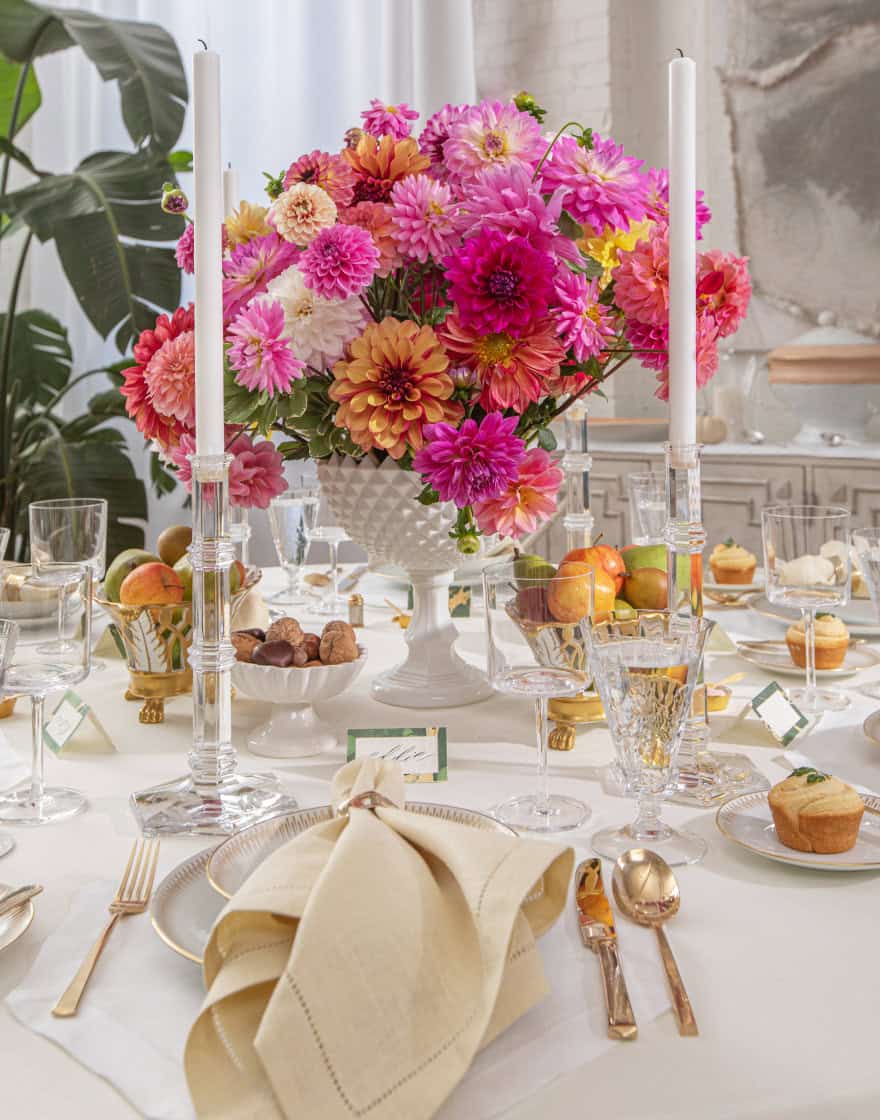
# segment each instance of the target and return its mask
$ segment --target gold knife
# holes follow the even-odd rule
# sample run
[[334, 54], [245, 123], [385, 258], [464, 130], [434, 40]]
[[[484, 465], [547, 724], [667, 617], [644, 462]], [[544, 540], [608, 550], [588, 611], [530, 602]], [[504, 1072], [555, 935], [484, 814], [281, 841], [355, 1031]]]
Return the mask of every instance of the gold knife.
[[603, 887], [600, 859], [594, 858], [581, 862], [575, 874], [575, 901], [582, 940], [598, 957], [601, 970], [608, 1020], [608, 1038], [630, 1040], [637, 1038], [637, 1027], [621, 967], [612, 912]]

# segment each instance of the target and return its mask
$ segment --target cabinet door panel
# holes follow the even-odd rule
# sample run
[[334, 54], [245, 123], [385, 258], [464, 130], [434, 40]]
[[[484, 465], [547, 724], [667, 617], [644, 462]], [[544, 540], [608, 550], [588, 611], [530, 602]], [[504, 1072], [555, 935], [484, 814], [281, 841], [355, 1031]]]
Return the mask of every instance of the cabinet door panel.
[[857, 466], [827, 465], [815, 462], [811, 467], [811, 489], [817, 504], [845, 506], [851, 510], [853, 527], [873, 525], [880, 526], [880, 464], [872, 466], [862, 464]]

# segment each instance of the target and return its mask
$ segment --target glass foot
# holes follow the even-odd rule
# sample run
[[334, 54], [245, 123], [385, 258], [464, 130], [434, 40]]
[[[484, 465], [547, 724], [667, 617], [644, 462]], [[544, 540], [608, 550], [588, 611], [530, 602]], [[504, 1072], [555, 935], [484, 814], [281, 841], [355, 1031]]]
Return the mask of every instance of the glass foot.
[[660, 855], [671, 866], [694, 864], [700, 862], [707, 852], [708, 845], [702, 838], [685, 830], [675, 830], [657, 821], [657, 826], [648, 832], [636, 834], [630, 825], [603, 829], [593, 835], [590, 841], [595, 852], [608, 860], [615, 860], [624, 852], [634, 847], [646, 848]]
[[10, 853], [15, 848], [15, 840], [7, 833], [2, 833], [0, 836], [0, 858]]
[[68, 658], [73, 656], [81, 657], [82, 653], [81, 647], [68, 640], [55, 639], [38, 645], [34, 648], [35, 652], [52, 657], [57, 657]]
[[144, 835], [179, 835], [183, 834], [230, 835], [268, 816], [298, 808], [295, 799], [284, 794], [275, 775], [235, 773], [216, 797], [207, 797], [197, 790], [189, 775], [131, 795], [130, 802], [133, 813]]
[[492, 811], [495, 818], [517, 831], [528, 831], [546, 833], [575, 829], [591, 817], [591, 809], [583, 803], [573, 798], [555, 795], [541, 801], [534, 795], [526, 795], [512, 798], [495, 807]]
[[31, 786], [27, 785], [0, 795], [0, 821], [24, 826], [41, 825], [70, 818], [83, 811], [87, 806], [87, 801], [83, 795], [72, 789], [61, 787], [46, 787], [40, 796], [34, 798]]
[[330, 596], [319, 601], [312, 609], [316, 614], [347, 618], [348, 602], [347, 598], [340, 596]]
[[266, 597], [265, 602], [274, 606], [303, 606], [308, 604], [310, 600], [302, 593], [295, 589], [285, 588], [284, 589]]
[[805, 714], [812, 715], [821, 714], [826, 711], [842, 711], [848, 708], [851, 703], [850, 697], [843, 693], [829, 689], [822, 689], [808, 690], [803, 688], [788, 689], [791, 701]]
[[679, 756], [676, 776], [666, 795], [666, 799], [682, 804], [705, 808], [716, 807], [723, 801], [747, 792], [769, 791], [770, 782], [748, 757], [742, 754], [701, 751], [695, 756], [686, 758]]

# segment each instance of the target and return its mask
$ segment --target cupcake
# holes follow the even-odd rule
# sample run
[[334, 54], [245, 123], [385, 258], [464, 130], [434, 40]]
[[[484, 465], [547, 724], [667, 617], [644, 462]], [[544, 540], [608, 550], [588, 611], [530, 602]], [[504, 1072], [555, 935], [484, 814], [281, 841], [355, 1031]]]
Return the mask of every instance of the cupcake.
[[[839, 668], [843, 662], [850, 640], [847, 626], [833, 614], [821, 613], [816, 615], [815, 624], [815, 668], [820, 669], [832, 669]], [[802, 668], [806, 668], [806, 646], [803, 620], [801, 620], [787, 629], [785, 638], [794, 664]]]
[[778, 839], [786, 846], [795, 850], [830, 854], [849, 851], [855, 844], [864, 810], [864, 801], [854, 789], [835, 777], [805, 766], [799, 768], [769, 791], [768, 800]]
[[715, 582], [719, 584], [748, 584], [752, 582], [757, 562], [756, 556], [737, 544], [731, 537], [716, 546], [709, 557], [709, 561]]

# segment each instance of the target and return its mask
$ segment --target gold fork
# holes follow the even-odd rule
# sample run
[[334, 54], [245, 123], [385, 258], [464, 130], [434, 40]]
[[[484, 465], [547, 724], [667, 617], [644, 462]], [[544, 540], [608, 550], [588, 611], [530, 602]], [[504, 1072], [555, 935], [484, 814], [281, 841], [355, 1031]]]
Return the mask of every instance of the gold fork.
[[116, 894], [109, 906], [110, 919], [80, 967], [74, 978], [53, 1009], [52, 1014], [57, 1017], [69, 1017], [75, 1014], [85, 988], [112, 930], [119, 918], [141, 913], [146, 909], [152, 889], [159, 853], [159, 840], [134, 842]]

